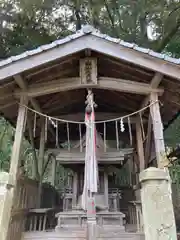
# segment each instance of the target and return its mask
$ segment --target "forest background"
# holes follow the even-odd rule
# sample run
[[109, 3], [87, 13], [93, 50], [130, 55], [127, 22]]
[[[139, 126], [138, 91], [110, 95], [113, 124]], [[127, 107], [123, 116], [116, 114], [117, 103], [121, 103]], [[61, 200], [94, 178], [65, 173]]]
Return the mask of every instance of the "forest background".
[[[135, 43], [143, 47], [151, 49], [155, 51], [165, 53], [171, 56], [180, 58], [180, 4], [178, 0], [83, 0], [85, 1], [77, 0], [0, 0], [0, 60], [13, 55], [19, 54], [25, 51], [33, 49], [43, 44], [46, 44], [71, 34], [80, 29], [83, 25], [88, 24], [92, 25], [103, 33], [107, 34], [113, 37], [117, 37], [126, 41]], [[14, 129], [2, 116], [0, 119], [0, 169], [8, 171], [14, 135]], [[180, 116], [173, 123], [165, 132], [165, 139], [167, 147], [174, 147], [180, 143]], [[24, 139], [21, 154], [27, 168], [34, 156], [32, 148], [28, 142]], [[180, 181], [180, 167], [177, 160], [172, 168], [175, 181]]]

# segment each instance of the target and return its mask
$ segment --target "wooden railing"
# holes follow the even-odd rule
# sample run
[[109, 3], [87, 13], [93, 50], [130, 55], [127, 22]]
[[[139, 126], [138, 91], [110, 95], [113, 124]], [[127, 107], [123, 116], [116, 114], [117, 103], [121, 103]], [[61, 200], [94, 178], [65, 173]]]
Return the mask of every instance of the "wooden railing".
[[21, 239], [21, 235], [25, 228], [26, 217], [30, 209], [36, 207], [38, 192], [38, 184], [36, 181], [23, 177], [19, 179], [18, 178], [17, 184], [15, 189], [13, 205], [11, 219], [10, 225], [9, 227], [7, 240], [19, 240]]
[[38, 182], [31, 179], [25, 178], [20, 178], [17, 183], [15, 196], [14, 205], [14, 209], [12, 210], [21, 209], [28, 209], [35, 208], [37, 203], [38, 189]]
[[55, 216], [55, 210], [51, 208], [42, 208], [40, 209], [31, 209], [28, 214], [26, 220], [25, 232], [26, 231], [43, 231], [47, 230], [54, 229], [56, 225]]
[[136, 225], [136, 228], [137, 232], [143, 232], [143, 221], [142, 210], [142, 206], [140, 201], [133, 201], [129, 202], [128, 213], [129, 211], [129, 223], [133, 225]]

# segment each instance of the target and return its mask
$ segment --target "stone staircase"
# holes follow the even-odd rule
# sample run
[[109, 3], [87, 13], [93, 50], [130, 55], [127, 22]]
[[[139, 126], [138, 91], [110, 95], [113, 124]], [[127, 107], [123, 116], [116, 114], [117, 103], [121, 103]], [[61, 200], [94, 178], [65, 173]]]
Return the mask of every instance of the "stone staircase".
[[[86, 227], [80, 227], [76, 226], [78, 227], [63, 227], [61, 231], [57, 232], [53, 231], [45, 231], [47, 232], [40, 231], [42, 232], [37, 231], [31, 232], [24, 232], [21, 240], [86, 240]], [[103, 227], [97, 227], [97, 240], [106, 240], [110, 239], [117, 240], [143, 240], [145, 239], [143, 234], [135, 233], [125, 232], [124, 229], [119, 226], [109, 226], [107, 225]]]

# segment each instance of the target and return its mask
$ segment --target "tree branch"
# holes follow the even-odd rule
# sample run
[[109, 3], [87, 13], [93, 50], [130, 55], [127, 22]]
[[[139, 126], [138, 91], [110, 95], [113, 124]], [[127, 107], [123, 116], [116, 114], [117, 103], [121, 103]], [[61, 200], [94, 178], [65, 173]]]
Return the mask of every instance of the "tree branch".
[[180, 27], [180, 17], [177, 21], [176, 25], [175, 25], [172, 27], [170, 32], [165, 35], [164, 37], [157, 46], [157, 48], [155, 50], [158, 52], [162, 52], [163, 49], [164, 51], [164, 49], [170, 41], [175, 35], [179, 29]]
[[112, 26], [114, 30], [114, 32], [116, 36], [117, 38], [118, 36], [117, 32], [115, 28], [114, 19], [112, 15], [111, 14], [108, 4], [106, 0], [104, 0], [104, 2], [108, 15]]

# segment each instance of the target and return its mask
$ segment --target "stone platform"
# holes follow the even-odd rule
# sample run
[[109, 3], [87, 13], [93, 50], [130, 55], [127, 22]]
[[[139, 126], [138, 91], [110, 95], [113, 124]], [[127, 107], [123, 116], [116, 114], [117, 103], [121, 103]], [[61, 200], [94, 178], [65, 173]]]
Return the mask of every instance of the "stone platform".
[[[58, 219], [56, 229], [57, 230], [65, 225], [77, 225], [82, 226], [86, 225], [87, 220], [87, 216], [85, 211], [69, 211], [65, 212], [60, 212], [56, 214], [56, 218]], [[124, 226], [125, 221], [124, 223], [125, 214], [124, 214], [121, 212], [113, 212], [105, 211], [101, 211], [97, 213], [96, 212], [97, 225], [101, 226], [108, 225], [117, 225], [123, 229], [125, 229]]]

